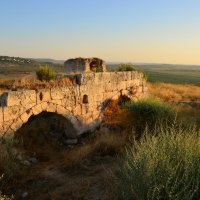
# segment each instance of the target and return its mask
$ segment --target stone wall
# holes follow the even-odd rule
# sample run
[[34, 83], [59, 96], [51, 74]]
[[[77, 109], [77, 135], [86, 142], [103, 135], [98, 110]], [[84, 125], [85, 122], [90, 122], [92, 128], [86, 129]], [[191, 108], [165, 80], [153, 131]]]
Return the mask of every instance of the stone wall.
[[36, 115], [44, 111], [49, 112], [54, 112], [63, 116], [71, 122], [76, 130], [78, 135], [88, 130], [91, 130], [98, 126], [101, 121], [103, 111], [107, 103], [111, 99], [118, 99], [121, 95], [125, 95], [131, 99], [136, 100], [144, 97], [147, 93], [146, 82], [143, 78], [143, 73], [135, 72], [115, 72], [95, 73], [79, 74], [72, 77], [76, 80], [74, 85], [68, 86], [61, 88], [56, 88], [36, 90], [27, 90], [11, 91], [3, 93], [0, 97], [0, 133], [2, 134], [13, 133], [23, 125], [32, 115]]

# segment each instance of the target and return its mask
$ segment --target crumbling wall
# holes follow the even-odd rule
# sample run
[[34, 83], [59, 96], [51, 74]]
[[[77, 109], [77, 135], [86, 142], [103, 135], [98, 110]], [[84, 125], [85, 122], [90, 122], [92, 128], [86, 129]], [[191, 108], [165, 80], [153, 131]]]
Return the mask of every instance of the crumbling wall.
[[1, 95], [0, 100], [0, 134], [13, 133], [23, 125], [33, 115], [37, 115], [42, 112], [55, 112], [67, 118], [73, 125], [78, 135], [86, 131], [91, 130], [98, 126], [101, 121], [103, 111], [107, 103], [111, 99], [117, 99], [122, 95], [124, 95], [131, 99], [136, 100], [146, 96], [147, 92], [146, 82], [143, 78], [143, 74], [139, 72], [134, 71], [132, 72], [116, 72], [94, 73], [88, 73], [75, 75], [74, 78], [77, 84], [60, 88], [56, 88], [36, 90], [28, 90], [10, 91]]
[[106, 63], [102, 59], [96, 58], [74, 58], [76, 59], [71, 59], [67, 60], [64, 64], [65, 68], [65, 71], [69, 73], [78, 73], [95, 72], [106, 72]]

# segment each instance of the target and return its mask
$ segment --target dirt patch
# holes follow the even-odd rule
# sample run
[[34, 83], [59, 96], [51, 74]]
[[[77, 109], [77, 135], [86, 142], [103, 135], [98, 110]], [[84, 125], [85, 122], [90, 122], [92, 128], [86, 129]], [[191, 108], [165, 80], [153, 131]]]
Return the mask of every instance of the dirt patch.
[[14, 195], [14, 199], [21, 200], [21, 199], [38, 200], [52, 199], [61, 200], [105, 200], [110, 199], [110, 182], [109, 177], [111, 176], [110, 171], [115, 168], [115, 164], [117, 160], [116, 156], [99, 155], [97, 152], [92, 155], [88, 155], [77, 161], [76, 162], [76, 158], [72, 158], [73, 154], [75, 156], [79, 155], [77, 153], [81, 147], [78, 146], [73, 149], [69, 149], [64, 151], [56, 156], [54, 154], [54, 158], [47, 162], [40, 162], [36, 164], [29, 166], [24, 169], [24, 173], [22, 174], [16, 179], [8, 184], [6, 188], [6, 193]]

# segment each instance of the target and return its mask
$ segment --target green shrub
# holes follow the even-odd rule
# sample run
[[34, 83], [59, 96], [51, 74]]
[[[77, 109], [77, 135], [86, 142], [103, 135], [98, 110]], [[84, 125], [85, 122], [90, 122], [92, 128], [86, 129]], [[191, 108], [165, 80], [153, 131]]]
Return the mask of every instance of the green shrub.
[[148, 81], [148, 77], [146, 73], [143, 72], [143, 76], [144, 80]]
[[36, 73], [37, 77], [40, 81], [49, 81], [55, 79], [56, 75], [56, 74], [55, 70], [54, 70], [48, 66], [46, 64], [45, 66], [41, 66], [37, 69]]
[[117, 72], [118, 71], [135, 71], [136, 70], [134, 66], [127, 64], [121, 64], [118, 68]]
[[159, 136], [151, 136], [148, 134], [140, 140], [140, 142], [135, 144], [133, 148], [128, 149], [125, 157], [120, 164], [114, 180], [115, 180], [115, 199], [126, 200], [161, 200], [159, 199], [168, 200], [193, 200], [200, 199], [200, 131], [196, 131], [193, 127], [187, 130], [171, 128], [165, 129], [161, 127]]
[[133, 120], [133, 125], [135, 128], [136, 134], [139, 138], [144, 131], [146, 126], [147, 126], [150, 131], [154, 130], [154, 129], [157, 125], [162, 124], [164, 127], [164, 124], [168, 125], [172, 123], [175, 119], [176, 117], [176, 113], [174, 108], [168, 104], [163, 102], [160, 100], [153, 99], [149, 98], [150, 99], [139, 100], [141, 101], [127, 103], [125, 106], [127, 108], [131, 115]]

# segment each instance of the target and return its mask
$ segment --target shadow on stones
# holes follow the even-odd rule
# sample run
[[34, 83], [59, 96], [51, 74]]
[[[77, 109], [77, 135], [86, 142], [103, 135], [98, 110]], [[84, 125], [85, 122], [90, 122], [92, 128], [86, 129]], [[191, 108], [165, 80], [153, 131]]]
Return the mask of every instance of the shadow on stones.
[[15, 134], [14, 139], [14, 145], [21, 151], [31, 156], [36, 156], [38, 159], [46, 161], [50, 159], [53, 155], [57, 154], [61, 151], [66, 148], [66, 141], [70, 139], [76, 139], [76, 132], [71, 122], [64, 117], [58, 114], [49, 112], [43, 112], [35, 116], [31, 116], [28, 121], [28, 122], [23, 125]]

